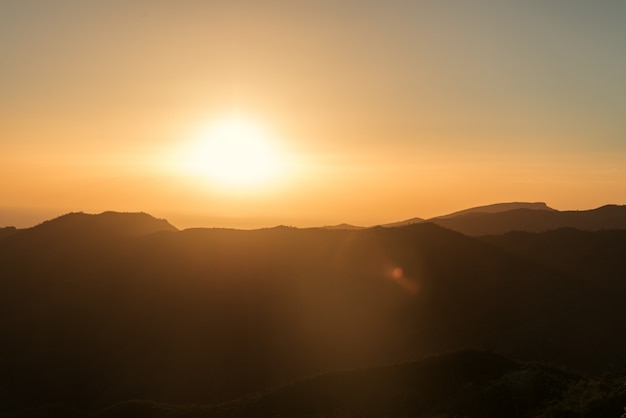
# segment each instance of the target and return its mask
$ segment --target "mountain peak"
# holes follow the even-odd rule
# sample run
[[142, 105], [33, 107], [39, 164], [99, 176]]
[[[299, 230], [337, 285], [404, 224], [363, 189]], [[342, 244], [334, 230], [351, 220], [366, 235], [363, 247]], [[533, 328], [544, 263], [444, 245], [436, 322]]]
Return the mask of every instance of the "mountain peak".
[[109, 235], [138, 236], [164, 231], [176, 231], [178, 230], [165, 219], [158, 219], [146, 213], [140, 212], [136, 213], [107, 211], [99, 214], [88, 214], [81, 212], [72, 212], [44, 222], [30, 229], [34, 231], [47, 232], [55, 232], [67, 234], [84, 233], [90, 234], [95, 233]]
[[326, 225], [320, 228], [322, 229], [335, 230], [339, 229], [340, 230], [356, 230], [363, 229], [363, 227], [350, 224], [346, 223], [340, 223], [342, 224], [332, 225]]
[[556, 211], [555, 209], [551, 208], [544, 202], [506, 202], [504, 203], [498, 203], [474, 207], [433, 218], [431, 219], [443, 219], [471, 213], [497, 213], [520, 209], [540, 210], [547, 211]]
[[402, 221], [395, 222], [382, 225], [380, 226], [387, 227], [400, 227], [424, 222], [424, 219], [418, 217], [414, 217], [414, 218], [407, 219]]

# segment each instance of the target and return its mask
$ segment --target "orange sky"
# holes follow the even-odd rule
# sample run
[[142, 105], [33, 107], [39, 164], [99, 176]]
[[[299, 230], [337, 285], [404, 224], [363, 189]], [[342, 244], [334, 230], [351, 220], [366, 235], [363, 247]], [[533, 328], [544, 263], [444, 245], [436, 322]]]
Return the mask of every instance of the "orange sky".
[[[607, 203], [625, 204], [626, 190], [626, 49], [626, 3], [569, 1], [504, 3], [493, 1], [462, 2], [353, 1], [304, 3], [286, 2], [115, 1], [107, 2], [9, 0], [0, 4], [0, 225], [27, 226], [69, 211], [143, 211], [168, 219], [177, 227], [202, 226], [260, 227], [281, 224], [308, 226], [345, 222], [368, 225], [442, 214], [472, 206], [504, 201], [544, 201], [558, 209], [587, 209]], [[232, 190], [189, 171], [180, 158], [200, 128], [232, 116], [261, 125], [290, 167], [270, 183]]]

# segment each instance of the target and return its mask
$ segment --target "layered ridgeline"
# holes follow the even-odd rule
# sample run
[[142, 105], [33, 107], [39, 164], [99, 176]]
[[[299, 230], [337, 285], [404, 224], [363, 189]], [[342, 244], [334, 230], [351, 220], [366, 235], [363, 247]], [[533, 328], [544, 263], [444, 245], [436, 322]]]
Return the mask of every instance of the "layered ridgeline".
[[301, 229], [281, 227], [250, 231], [219, 229], [194, 229], [178, 231], [168, 223], [145, 214], [104, 214], [98, 215], [70, 214], [25, 230], [5, 229], [0, 236], [0, 330], [4, 338], [0, 350], [0, 412], [62, 401], [92, 411], [119, 402], [140, 398], [169, 403], [215, 403], [322, 372], [403, 362], [434, 353], [468, 347], [488, 348], [517, 359], [546, 361], [593, 373], [621, 373], [626, 365], [626, 338], [622, 332], [626, 295], [626, 231], [582, 231], [564, 230], [541, 233], [511, 233], [496, 237], [472, 238], [431, 223], [416, 223], [402, 227], [359, 229]]
[[473, 236], [502, 234], [511, 231], [543, 232], [561, 228], [573, 228], [591, 231], [617, 229], [626, 229], [626, 206], [608, 205], [591, 210], [575, 211], [560, 211], [552, 209], [542, 202], [534, 203], [514, 202], [516, 203], [502, 203], [472, 208], [446, 215], [423, 220], [419, 218], [414, 218], [404, 221], [383, 225], [388, 227], [401, 226], [422, 222], [431, 222], [467, 235]]

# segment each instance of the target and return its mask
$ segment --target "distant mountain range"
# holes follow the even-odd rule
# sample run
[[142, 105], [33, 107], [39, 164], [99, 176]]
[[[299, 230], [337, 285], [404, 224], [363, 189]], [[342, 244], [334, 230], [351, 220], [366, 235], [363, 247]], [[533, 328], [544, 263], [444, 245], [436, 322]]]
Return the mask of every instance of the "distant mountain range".
[[[542, 232], [563, 228], [572, 228], [591, 231], [618, 229], [626, 229], [626, 205], [606, 205], [592, 210], [570, 211], [560, 211], [550, 208], [545, 202], [510, 202], [475, 207], [427, 219], [417, 217], [381, 225], [385, 227], [401, 227], [418, 223], [430, 222], [469, 236], [498, 235], [513, 231]], [[77, 232], [83, 234], [92, 234], [100, 231], [112, 236], [117, 234], [138, 235], [163, 231], [178, 231], [175, 227], [163, 219], [156, 219], [145, 213], [128, 213], [106, 212], [95, 216], [78, 212], [65, 215], [27, 229], [39, 233], [57, 228], [68, 233]], [[320, 227], [329, 230], [357, 230], [367, 228], [346, 223]], [[12, 227], [0, 228], [0, 238], [11, 234], [17, 230]]]
[[472, 208], [424, 220], [416, 218], [384, 225], [386, 227], [398, 227], [423, 222], [432, 222], [449, 229], [473, 236], [501, 234], [512, 231], [542, 232], [562, 228], [573, 228], [592, 231], [614, 229], [626, 229], [626, 206], [608, 205], [593, 210], [577, 211], [559, 211], [551, 208], [542, 202], [532, 203], [514, 202], [516, 203], [502, 203]]
[[536, 202], [532, 203], [526, 202], [512, 202], [508, 203], [499, 203], [488, 205], [475, 207], [451, 213], [451, 214], [436, 217], [432, 219], [442, 219], [453, 218], [458, 216], [476, 213], [492, 214], [510, 211], [512, 210], [523, 209], [546, 211], [553, 212], [557, 210], [550, 208], [545, 202]]
[[[510, 203], [500, 203], [489, 205], [475, 207], [455, 212], [450, 214], [428, 219], [431, 222], [436, 222], [445, 219], [453, 218], [464, 215], [477, 213], [486, 214], [490, 214], [510, 211], [513, 210], [520, 209], [543, 210], [554, 211], [554, 209], [549, 208], [545, 203], [541, 202], [534, 203], [520, 202], [514, 202]], [[381, 225], [385, 227], [393, 227], [404, 226], [416, 223], [425, 222], [425, 219], [415, 217], [407, 220]]]
[[[0, 414], [27, 406], [64, 402], [88, 410], [134, 399], [151, 399], [157, 402], [215, 403], [326, 371], [398, 363], [449, 350], [474, 347], [491, 349], [513, 358], [552, 362], [592, 373], [626, 372], [626, 338], [622, 331], [626, 308], [626, 230], [585, 231], [565, 228], [544, 232], [512, 232], [472, 238], [428, 221], [395, 228], [339, 229], [278, 227], [249, 231], [222, 229], [192, 229], [179, 231], [170, 224], [146, 214], [105, 213], [98, 215], [69, 214], [28, 229], [5, 229], [0, 236], [0, 371]], [[483, 215], [535, 219], [536, 213], [592, 217], [585, 225], [617, 225], [624, 207], [612, 206], [576, 213], [520, 208], [494, 213], [467, 213], [443, 219], [448, 221]], [[537, 228], [526, 219], [527, 230]]]
[[[418, 223], [430, 222], [470, 236], [497, 235], [512, 231], [543, 232], [563, 228], [573, 228], [592, 231], [616, 229], [626, 229], [626, 206], [614, 205], [606, 205], [593, 210], [571, 211], [559, 211], [549, 207], [545, 202], [513, 202], [511, 203], [500, 203], [466, 209], [449, 214], [426, 219], [415, 217], [401, 221], [383, 224], [382, 227], [401, 227]], [[322, 227], [326, 229], [342, 229], [351, 230], [365, 228], [344, 223], [337, 225]]]
[[626, 206], [608, 205], [596, 209], [584, 211], [559, 211], [549, 210], [515, 209], [501, 212], [491, 213], [478, 212], [468, 213], [450, 217], [433, 219], [432, 222], [447, 228], [469, 235], [493, 235], [513, 231], [542, 232], [562, 228], [573, 228], [592, 231], [615, 229], [626, 229]]

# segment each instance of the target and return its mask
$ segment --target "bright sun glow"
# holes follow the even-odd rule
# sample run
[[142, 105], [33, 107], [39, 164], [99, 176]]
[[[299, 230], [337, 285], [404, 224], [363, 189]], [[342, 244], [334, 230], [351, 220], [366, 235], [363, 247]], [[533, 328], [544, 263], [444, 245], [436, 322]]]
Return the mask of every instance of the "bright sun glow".
[[285, 171], [285, 159], [274, 140], [257, 124], [238, 118], [230, 118], [219, 121], [200, 131], [190, 145], [185, 162], [186, 168], [194, 174], [206, 178], [212, 185], [228, 189], [253, 188], [267, 187], [278, 181]]

